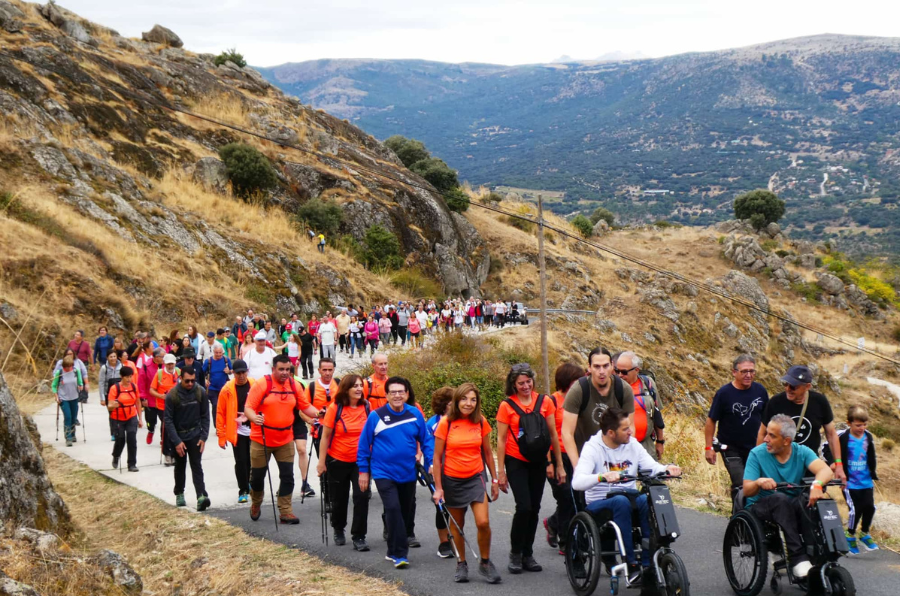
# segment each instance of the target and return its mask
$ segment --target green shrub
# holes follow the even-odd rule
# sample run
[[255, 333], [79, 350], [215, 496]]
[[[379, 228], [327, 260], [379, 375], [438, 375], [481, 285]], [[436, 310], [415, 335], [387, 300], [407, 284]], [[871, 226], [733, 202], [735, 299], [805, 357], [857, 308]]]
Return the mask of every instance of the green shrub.
[[444, 192], [442, 195], [447, 205], [450, 210], [459, 213], [465, 212], [469, 208], [470, 202], [469, 197], [461, 188], [457, 187]]
[[247, 63], [242, 54], [238, 53], [235, 48], [231, 48], [218, 55], [214, 60], [215, 66], [220, 66], [229, 61], [242, 68], [246, 66]]
[[900, 325], [896, 325], [893, 330], [891, 334], [892, 338], [897, 342], [900, 343]]
[[443, 291], [441, 285], [432, 278], [426, 275], [420, 270], [412, 268], [404, 268], [392, 274], [390, 278], [392, 285], [403, 293], [403, 295], [409, 298], [433, 298], [441, 295]]
[[362, 262], [368, 269], [382, 269], [393, 270], [398, 269], [403, 265], [404, 259], [401, 253], [401, 246], [398, 237], [377, 223], [367, 228], [362, 244]]
[[760, 246], [765, 252], [770, 252], [780, 245], [777, 241], [770, 239], [762, 242]]
[[498, 193], [494, 192], [490, 192], [480, 197], [479, 201], [483, 204], [499, 203], [504, 200], [504, 197]]
[[258, 304], [269, 305], [274, 305], [274, 296], [269, 288], [260, 284], [253, 283], [245, 287], [244, 298]]
[[673, 228], [679, 228], [683, 227], [682, 224], [676, 223], [671, 222], [667, 220], [657, 220], [653, 225], [658, 228], [662, 229]]
[[808, 282], [798, 282], [791, 285], [794, 292], [807, 299], [807, 303], [816, 304], [820, 302], [822, 294], [822, 290], [817, 284]]
[[586, 238], [589, 238], [593, 232], [593, 226], [590, 220], [583, 215], [578, 214], [570, 223]]
[[395, 135], [388, 138], [383, 144], [393, 151], [404, 165], [409, 169], [415, 162], [430, 158], [430, 154], [421, 141], [412, 139], [408, 139], [400, 135]]
[[775, 251], [776, 255], [782, 258], [784, 258], [788, 256], [794, 254], [790, 251], [782, 249], [779, 249]]
[[296, 219], [315, 231], [324, 233], [330, 236], [336, 234], [343, 220], [343, 211], [336, 203], [315, 198], [308, 201], [298, 208], [296, 214]]
[[507, 216], [504, 220], [506, 223], [527, 233], [533, 233], [536, 227], [536, 224], [530, 221], [525, 220], [517, 218], [518, 217]]
[[717, 243], [721, 245], [725, 243], [726, 238], [724, 235], [720, 235], [717, 239]]
[[250, 198], [255, 194], [264, 192], [274, 187], [278, 180], [275, 170], [267, 158], [256, 149], [248, 145], [239, 143], [231, 143], [221, 148], [219, 152], [220, 157], [226, 166], [228, 175], [232, 183], [233, 190], [236, 195], [246, 199]]
[[431, 157], [417, 161], [408, 168], [426, 180], [440, 192], [444, 193], [459, 186], [459, 182], [457, 172], [449, 167], [442, 159]]
[[891, 285], [871, 275], [860, 269], [851, 269], [848, 273], [849, 278], [873, 301], [880, 304], [887, 304], [892, 303], [896, 300], [896, 295], [895, 291]]
[[591, 215], [590, 218], [591, 223], [594, 225], [601, 220], [605, 220], [610, 227], [614, 226], [615, 219], [615, 215], [609, 210], [603, 207], [597, 207]]
[[774, 193], [764, 189], [759, 189], [740, 195], [734, 200], [734, 209], [735, 217], [742, 220], [749, 219], [754, 228], [758, 230], [773, 222], [777, 222], [785, 213], [785, 202], [777, 197]]

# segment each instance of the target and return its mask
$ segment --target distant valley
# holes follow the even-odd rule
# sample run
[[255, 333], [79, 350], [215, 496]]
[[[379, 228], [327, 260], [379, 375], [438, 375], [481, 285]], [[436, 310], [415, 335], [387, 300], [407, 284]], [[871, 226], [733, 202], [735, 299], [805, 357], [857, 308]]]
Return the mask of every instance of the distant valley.
[[485, 64], [451, 64], [410, 60], [320, 60], [258, 69], [268, 80], [307, 103], [353, 122], [381, 140], [395, 133], [419, 139], [473, 185], [506, 186], [564, 193], [550, 203], [557, 213], [589, 212], [598, 205], [608, 206], [623, 221], [652, 221], [663, 219], [686, 224], [705, 224], [730, 217], [733, 196], [754, 188], [770, 188], [789, 202], [786, 221], [794, 235], [815, 238], [842, 236], [843, 247], [855, 253], [900, 253], [900, 92], [900, 39], [821, 35], [731, 50], [642, 60], [559, 63], [510, 67]]

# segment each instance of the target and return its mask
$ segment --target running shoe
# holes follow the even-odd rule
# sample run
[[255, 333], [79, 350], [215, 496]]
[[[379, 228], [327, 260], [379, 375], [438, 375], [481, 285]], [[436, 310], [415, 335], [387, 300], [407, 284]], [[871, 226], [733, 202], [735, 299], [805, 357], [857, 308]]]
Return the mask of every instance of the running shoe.
[[239, 504], [243, 504], [248, 502], [248, 496], [249, 495], [241, 493], [243, 494], [239, 494], [238, 502]]
[[478, 570], [479, 574], [483, 576], [489, 584], [495, 584], [500, 583], [502, 579], [494, 564], [489, 560], [486, 562], [480, 562]]
[[201, 495], [198, 499], [197, 504], [197, 510], [203, 512], [211, 505], [211, 501], [209, 497], [205, 495]]
[[879, 546], [875, 542], [869, 534], [865, 534], [859, 539], [868, 550], [872, 551], [879, 550]]
[[440, 543], [437, 551], [437, 555], [442, 558], [450, 558], [454, 556], [453, 550], [449, 541]]
[[854, 555], [859, 555], [860, 553], [856, 536], [845, 533], [849, 549], [849, 554]]
[[414, 534], [407, 537], [408, 541], [408, 546], [411, 548], [417, 548], [421, 547], [421, 544]]
[[466, 583], [469, 581], [468, 576], [468, 567], [466, 561], [460, 561], [457, 565], [454, 580], [457, 583]]
[[366, 552], [370, 550], [365, 537], [358, 537], [352, 539], [353, 547], [355, 551], [362, 552]]
[[153, 441], [154, 433], [155, 432], [149, 431], [147, 435], [146, 440], [146, 444], [151, 445]]
[[181, 494], [176, 495], [176, 506], [178, 507], [182, 507], [186, 506], [186, 501], [183, 493]]
[[308, 498], [315, 497], [316, 494], [309, 484], [305, 484], [302, 489], [302, 495]]
[[549, 545], [553, 548], [559, 548], [558, 537], [557, 533], [551, 526], [549, 522], [549, 518], [544, 518], [543, 523], [546, 533], [546, 538]]

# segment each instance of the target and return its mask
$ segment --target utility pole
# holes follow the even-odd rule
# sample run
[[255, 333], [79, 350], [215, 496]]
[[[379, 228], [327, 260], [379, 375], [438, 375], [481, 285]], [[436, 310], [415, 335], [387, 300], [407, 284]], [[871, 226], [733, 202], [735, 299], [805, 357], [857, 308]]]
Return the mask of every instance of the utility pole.
[[547, 334], [546, 291], [546, 278], [544, 244], [544, 225], [542, 201], [542, 195], [538, 194], [538, 229], [539, 235], [538, 240], [539, 256], [540, 300], [540, 319], [543, 385], [545, 394], [549, 395], [551, 391]]

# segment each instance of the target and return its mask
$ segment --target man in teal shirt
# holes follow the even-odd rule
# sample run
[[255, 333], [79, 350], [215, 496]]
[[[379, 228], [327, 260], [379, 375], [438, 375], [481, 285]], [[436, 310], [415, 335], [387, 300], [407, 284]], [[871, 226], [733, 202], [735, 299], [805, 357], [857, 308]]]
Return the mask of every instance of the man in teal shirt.
[[[747, 507], [759, 520], [777, 523], [782, 529], [794, 577], [805, 578], [812, 566], [804, 550], [801, 538], [801, 522], [804, 504], [811, 507], [824, 495], [824, 486], [833, 479], [833, 472], [826, 463], [818, 458], [812, 450], [803, 445], [795, 445], [793, 441], [797, 431], [795, 422], [787, 415], [780, 414], [772, 417], [766, 428], [764, 443], [751, 450], [744, 472], [743, 489]], [[774, 491], [777, 483], [801, 484], [808, 471], [816, 476], [811, 488], [808, 503], [804, 503], [798, 498], [799, 490]]]

